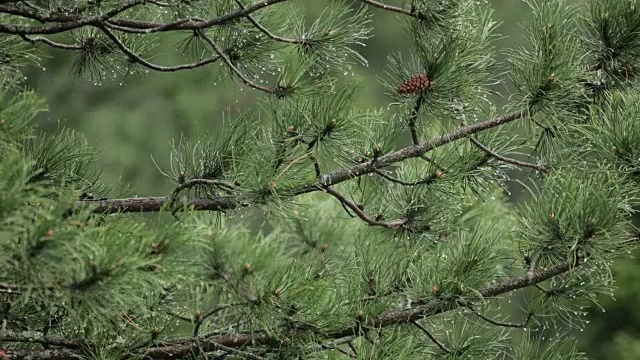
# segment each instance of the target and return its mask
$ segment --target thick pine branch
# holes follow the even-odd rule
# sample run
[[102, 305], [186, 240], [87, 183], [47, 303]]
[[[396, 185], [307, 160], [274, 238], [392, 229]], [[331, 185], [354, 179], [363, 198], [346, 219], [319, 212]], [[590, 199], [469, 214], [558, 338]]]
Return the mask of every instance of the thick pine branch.
[[[95, 206], [94, 212], [99, 213], [138, 212], [157, 212], [166, 208], [172, 201], [172, 197], [166, 196], [164, 197], [147, 197], [103, 200], [79, 200], [76, 204], [80, 207], [91, 206]], [[207, 211], [221, 211], [235, 208], [239, 206], [234, 197], [228, 196], [222, 196], [211, 199], [199, 198], [195, 198], [188, 201], [188, 206], [194, 210]]]
[[[320, 191], [330, 186], [344, 182], [370, 173], [374, 173], [387, 166], [404, 160], [421, 156], [429, 151], [476, 133], [505, 124], [530, 115], [527, 111], [521, 111], [494, 118], [483, 122], [465, 126], [447, 134], [416, 145], [411, 145], [391, 153], [379, 157], [375, 160], [341, 169], [320, 177], [319, 183], [312, 183], [287, 191], [291, 196], [299, 195], [311, 192]], [[80, 200], [75, 204], [79, 207], [88, 206], [96, 206], [94, 211], [98, 213], [137, 212], [149, 212], [160, 211], [170, 199], [170, 197], [149, 197], [147, 198], [135, 198], [104, 200]], [[236, 208], [240, 205], [244, 206], [247, 204], [239, 204], [235, 201], [233, 196], [210, 198], [197, 198], [190, 200], [189, 204], [193, 210], [205, 210], [222, 211]]]
[[[238, 348], [249, 346], [272, 345], [280, 342], [277, 338], [265, 331], [255, 331], [251, 334], [245, 333], [220, 335], [190, 339], [175, 344], [148, 348], [139, 354], [151, 359], [176, 359], [186, 357], [194, 353], [209, 352], [226, 347], [231, 348]], [[438, 299], [416, 307], [393, 311], [332, 333], [315, 335], [327, 339], [350, 339], [354, 336], [364, 335], [368, 331], [403, 324], [411, 324], [419, 320], [454, 310], [465, 305], [442, 299]], [[573, 261], [563, 261], [534, 273], [508, 279], [502, 282], [481, 289], [477, 292], [479, 300], [498, 296], [535, 285], [567, 272], [578, 268], [587, 262], [583, 257]], [[61, 359], [82, 354], [80, 350], [67, 348], [60, 349], [28, 350], [17, 350], [12, 353], [20, 358], [43, 359]]]

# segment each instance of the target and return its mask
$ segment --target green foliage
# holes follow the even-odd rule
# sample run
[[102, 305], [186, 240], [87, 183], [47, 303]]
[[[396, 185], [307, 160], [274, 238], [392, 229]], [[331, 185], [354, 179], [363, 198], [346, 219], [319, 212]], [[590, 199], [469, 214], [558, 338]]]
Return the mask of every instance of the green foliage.
[[539, 265], [546, 266], [559, 260], [580, 256], [595, 257], [597, 261], [604, 261], [619, 252], [628, 238], [628, 216], [630, 211], [628, 198], [633, 196], [632, 189], [626, 188], [625, 183], [609, 173], [592, 171], [588, 176], [568, 169], [564, 169], [546, 178], [539, 195], [535, 201], [525, 207], [521, 217], [521, 231], [525, 253], [532, 257], [538, 257]]
[[47, 110], [46, 103], [32, 91], [23, 91], [14, 96], [6, 90], [0, 92], [0, 136], [2, 140], [0, 146], [4, 146], [8, 143], [14, 143], [18, 139], [22, 139], [32, 131], [31, 123], [36, 115], [41, 112]]
[[580, 129], [589, 141], [588, 150], [600, 157], [606, 159], [606, 163], [625, 176], [628, 176], [637, 181], [640, 174], [640, 130], [637, 124], [637, 119], [640, 112], [640, 106], [638, 105], [639, 95], [637, 91], [631, 90], [627, 92], [616, 93], [604, 99], [598, 106], [594, 106], [592, 113], [592, 121]]
[[572, 342], [568, 336], [564, 334], [555, 334], [550, 341], [544, 341], [544, 338], [534, 338], [529, 335], [523, 337], [524, 346], [517, 349], [514, 358], [519, 360], [532, 359], [532, 358], [546, 360], [556, 359], [569, 360], [574, 360], [587, 359], [586, 354], [578, 351], [574, 342]]
[[344, 0], [335, 1], [307, 27], [302, 20], [297, 24], [294, 33], [297, 39], [296, 45], [297, 51], [305, 57], [311, 56], [314, 60], [313, 72], [318, 76], [328, 70], [342, 71], [346, 76], [354, 63], [367, 64], [366, 60], [351, 47], [355, 45], [364, 45], [364, 41], [369, 38], [371, 16], [366, 7], [362, 7], [356, 11]]
[[589, 1], [589, 12], [585, 17], [583, 26], [585, 33], [584, 39], [589, 51], [589, 65], [602, 72], [602, 81], [620, 84], [630, 77], [635, 78], [634, 69], [638, 67], [638, 60], [640, 56], [640, 42], [636, 35], [640, 29], [640, 20], [637, 15], [639, 3], [634, 0], [614, 1], [616, 0], [598, 1]]
[[[463, 7], [455, 17], [449, 18], [439, 25], [445, 26], [446, 31], [437, 25], [425, 26], [426, 20], [408, 20], [407, 31], [413, 35], [413, 49], [408, 60], [403, 59], [402, 54], [398, 53], [389, 58], [389, 70], [383, 82], [393, 99], [402, 104], [410, 104], [412, 109], [418, 100], [425, 109], [423, 113], [431, 118], [438, 118], [444, 114], [451, 116], [452, 111], [452, 98], [463, 99], [472, 110], [484, 104], [489, 92], [488, 86], [495, 81], [495, 64], [493, 42], [499, 37], [494, 33], [499, 24], [491, 18], [492, 12], [484, 6], [461, 6]], [[398, 86], [414, 75], [424, 73], [431, 83], [426, 90], [410, 95], [398, 94]]]
[[565, 0], [555, 0], [546, 2], [526, 1], [531, 8], [534, 19], [531, 23], [525, 26], [527, 34], [525, 38], [530, 46], [508, 51], [512, 70], [510, 74], [515, 86], [522, 105], [533, 111], [545, 111], [554, 112], [564, 109], [570, 109], [582, 100], [584, 89], [579, 80], [582, 76], [581, 67], [580, 42], [575, 33], [577, 14], [577, 8], [566, 4]]
[[[635, 2], [591, 2], [586, 11], [561, 1], [525, 1], [534, 18], [524, 26], [527, 45], [504, 52], [509, 71], [501, 74], [502, 59], [496, 55], [498, 21], [487, 2], [411, 0], [402, 7], [375, 2], [301, 2], [284, 6], [285, 1], [129, 1], [75, 2], [63, 1], [0, 4], [0, 46], [9, 55], [2, 81], [13, 81], [0, 98], [0, 303], [2, 348], [20, 357], [105, 359], [238, 357], [257, 358], [475, 359], [498, 358], [583, 359], [570, 332], [583, 330], [587, 305], [612, 305], [600, 296], [613, 294], [613, 261], [630, 251], [639, 239], [632, 220], [638, 206], [638, 96], [632, 71], [638, 60]], [[129, 80], [148, 71], [174, 72], [208, 66], [216, 71], [184, 75], [191, 83], [140, 92], [123, 89], [121, 95], [182, 99], [189, 109], [211, 117], [210, 102], [236, 100], [222, 115], [222, 130], [200, 121], [195, 131], [190, 116], [172, 115], [172, 125], [181, 138], [167, 146], [168, 162], [152, 160], [169, 182], [163, 188], [147, 186], [153, 197], [108, 198], [94, 145], [74, 131], [61, 126], [54, 135], [33, 130], [32, 122], [45, 103], [18, 81], [22, 65], [39, 60], [31, 46], [36, 43], [73, 53], [68, 70], [99, 85], [107, 79]], [[389, 96], [375, 107], [361, 106], [360, 93], [373, 86], [368, 76], [356, 77], [369, 63], [357, 49], [371, 41], [374, 13], [370, 6], [399, 14], [411, 50], [386, 58], [388, 72], [378, 88]], [[232, 82], [232, 96], [211, 99], [198, 110], [182, 86], [203, 86], [208, 81]], [[148, 126], [131, 116], [130, 132], [122, 132], [123, 143], [154, 144], [164, 123]], [[494, 103], [495, 84], [511, 80], [514, 100], [502, 108]], [[140, 150], [124, 146], [104, 149], [120, 153], [136, 166]], [[259, 103], [244, 95], [249, 88], [266, 94]], [[619, 343], [635, 335], [625, 330], [611, 340]], [[148, 118], [170, 109], [159, 105]], [[121, 115], [101, 109], [111, 121]], [[124, 101], [125, 114], [136, 100]], [[633, 355], [635, 343], [624, 350]], [[517, 112], [496, 115], [509, 108]]]

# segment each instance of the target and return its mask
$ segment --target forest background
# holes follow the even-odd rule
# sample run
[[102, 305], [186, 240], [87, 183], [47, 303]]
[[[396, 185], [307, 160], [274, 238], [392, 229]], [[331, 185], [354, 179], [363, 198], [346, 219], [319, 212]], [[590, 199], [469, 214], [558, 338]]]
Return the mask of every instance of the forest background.
[[[120, 75], [97, 82], [73, 76], [74, 54], [44, 47], [44, 55], [39, 66], [25, 69], [26, 82], [48, 101], [49, 111], [41, 114], [35, 121], [39, 129], [53, 134], [62, 126], [76, 130], [98, 149], [99, 168], [103, 170], [104, 181], [129, 186], [132, 195], [145, 196], [171, 193], [173, 184], [161, 175], [152, 159], [162, 165], [168, 162], [172, 142], [184, 137], [189, 140], [195, 140], [198, 133], [215, 133], [223, 126], [226, 112], [257, 107], [257, 98], [262, 95], [253, 90], [236, 88], [221, 83], [218, 77], [223, 65], [218, 64], [176, 73], [161, 73], [153, 72], [124, 76]], [[615, 300], [605, 297], [599, 300], [606, 313], [599, 308], [589, 308], [590, 323], [579, 336], [582, 348], [592, 359], [640, 359], [640, 261], [637, 253], [631, 258], [618, 260], [614, 268], [617, 281]], [[398, 25], [397, 17], [391, 13], [374, 10], [373, 36], [360, 51], [368, 61], [368, 66], [353, 66], [353, 73], [345, 72], [344, 77], [356, 77], [361, 87], [357, 94], [357, 105], [362, 108], [382, 106], [389, 102], [375, 76], [384, 74], [386, 56], [394, 51], [403, 51], [409, 47], [410, 41]], [[523, 45], [523, 29], [518, 25], [530, 17], [529, 8], [520, 0], [489, 0], [495, 10], [495, 18], [504, 21], [497, 32], [505, 36], [496, 44], [500, 48], [517, 48]], [[182, 57], [179, 47], [180, 37], [164, 37], [158, 53], [159, 63], [174, 63]], [[305, 4], [306, 15], [312, 22], [326, 6], [327, 1], [313, 0]], [[496, 84], [495, 91], [501, 95], [492, 99], [497, 106], [503, 104], [510, 91], [505, 84]], [[513, 202], [527, 194], [514, 190]], [[400, 0], [386, 3], [400, 4]]]

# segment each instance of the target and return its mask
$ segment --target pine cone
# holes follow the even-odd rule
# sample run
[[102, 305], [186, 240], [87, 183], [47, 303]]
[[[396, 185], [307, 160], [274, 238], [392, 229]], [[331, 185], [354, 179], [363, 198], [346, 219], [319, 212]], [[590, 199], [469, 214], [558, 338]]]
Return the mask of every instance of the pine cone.
[[430, 85], [430, 81], [426, 74], [423, 73], [419, 74], [414, 74], [407, 80], [398, 87], [397, 91], [401, 94], [412, 94], [421, 91], [425, 89]]

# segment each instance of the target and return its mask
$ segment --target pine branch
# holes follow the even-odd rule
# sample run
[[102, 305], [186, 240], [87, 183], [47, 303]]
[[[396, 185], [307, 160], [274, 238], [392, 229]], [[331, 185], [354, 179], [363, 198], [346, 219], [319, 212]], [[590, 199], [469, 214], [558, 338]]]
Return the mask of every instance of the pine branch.
[[115, 34], [108, 29], [108, 25], [98, 25], [97, 27], [104, 32], [106, 36], [110, 38], [113, 43], [132, 61], [150, 69], [161, 72], [172, 72], [197, 68], [203, 66], [213, 63], [219, 60], [221, 56], [215, 56], [192, 63], [172, 66], [163, 66], [152, 63], [146, 60], [128, 48], [115, 35]]
[[[139, 198], [131, 198], [104, 200], [79, 200], [75, 203], [79, 208], [90, 206], [95, 213], [106, 213], [110, 214], [114, 213], [139, 212], [159, 212], [171, 201], [171, 197], [149, 197]], [[245, 206], [248, 204], [238, 204], [235, 198], [230, 196], [222, 196], [211, 199], [203, 198], [197, 198], [189, 200], [187, 204], [190, 209], [201, 211], [218, 211], [234, 209], [240, 206]]]
[[196, 317], [196, 325], [194, 326], [193, 335], [195, 337], [200, 336], [199, 332], [200, 328], [206, 319], [207, 319], [221, 311], [235, 306], [246, 304], [246, 302], [239, 302], [230, 304], [220, 305], [214, 308], [205, 314]]
[[0, 13], [6, 13], [26, 17], [43, 23], [48, 22], [60, 23], [52, 26], [23, 26], [0, 23], [0, 32], [11, 34], [54, 34], [74, 29], [91, 24], [98, 24], [108, 20], [109, 24], [119, 26], [120, 30], [135, 33], [144, 33], [165, 32], [177, 30], [193, 30], [204, 29], [214, 26], [224, 24], [275, 4], [289, 0], [267, 0], [255, 3], [242, 9], [219, 16], [205, 21], [190, 19], [182, 19], [168, 23], [126, 19], [112, 19], [117, 15], [137, 5], [144, 4], [147, 0], [130, 0], [125, 3], [98, 16], [86, 18], [81, 15], [70, 15], [61, 13], [41, 14], [23, 7], [8, 5], [0, 5]]
[[[82, 27], [87, 25], [99, 23], [116, 16], [136, 6], [144, 4], [146, 0], [129, 0], [123, 4], [97, 16], [84, 18], [80, 16], [58, 15], [43, 16], [38, 14], [34, 11], [9, 5], [0, 5], [0, 13], [6, 13], [14, 15], [18, 15], [31, 18], [40, 22], [56, 22], [60, 24], [50, 26], [24, 26], [0, 23], [0, 33], [4, 33], [17, 35], [54, 34], [63, 32]], [[69, 20], [74, 17], [78, 19], [74, 21]]]
[[[266, 331], [255, 331], [251, 333], [228, 334], [186, 339], [182, 342], [169, 345], [148, 348], [139, 354], [151, 359], [177, 359], [189, 356], [194, 352], [208, 352], [225, 347], [235, 349], [249, 345], [257, 346], [262, 345], [277, 344], [279, 340]], [[412, 323], [419, 320], [457, 309], [464, 305], [443, 299], [437, 299], [422, 305], [406, 309], [393, 311], [332, 333], [316, 334], [327, 339], [350, 341], [355, 335], [364, 335], [362, 330], [383, 328], [398, 325]], [[559, 262], [535, 273], [531, 276], [526, 275], [508, 279], [502, 282], [481, 289], [477, 292], [479, 300], [499, 296], [517, 290], [529, 287], [580, 267], [587, 262], [583, 257], [576, 260]], [[16, 350], [11, 353], [21, 358], [42, 359], [58, 359], [69, 358], [81, 354], [79, 349], [67, 349], [43, 350], [36, 349], [28, 350]]]
[[47, 345], [58, 346], [75, 349], [92, 344], [91, 340], [87, 339], [78, 340], [46, 336], [38, 333], [30, 332], [18, 332], [2, 331], [0, 334], [0, 343], [6, 342], [23, 343], [35, 343]]
[[[374, 172], [387, 166], [408, 159], [420, 156], [425, 153], [434, 149], [479, 132], [511, 122], [530, 115], [529, 113], [522, 111], [498, 117], [478, 123], [461, 127], [452, 132], [417, 145], [411, 145], [391, 153], [379, 157], [374, 161], [358, 164], [348, 168], [343, 168], [321, 177], [318, 183], [312, 183], [286, 191], [289, 195], [294, 196], [322, 190], [326, 187], [344, 182]], [[166, 202], [171, 198], [167, 197], [149, 197], [147, 198], [134, 198], [103, 200], [80, 200], [76, 202], [76, 207], [95, 206], [94, 212], [99, 213], [134, 212], [149, 212], [160, 211]], [[225, 196], [212, 198], [195, 198], [188, 202], [189, 207], [195, 210], [221, 211], [249, 205], [245, 203], [239, 205], [233, 196]]]
[[[532, 277], [526, 276], [516, 277], [494, 285], [485, 288], [478, 291], [482, 298], [488, 298], [498, 296], [516, 290], [522, 289], [544, 281], [573, 269], [584, 264], [584, 259], [575, 263], [572, 261], [563, 261], [540, 271], [535, 273]], [[391, 312], [381, 316], [366, 325], [371, 328], [386, 327], [396, 324], [407, 323], [453, 310], [460, 306], [445, 300], [438, 300], [424, 305], [413, 308]], [[352, 333], [358, 329], [354, 327], [334, 333], [328, 335], [332, 337], [341, 337], [348, 333]]]

